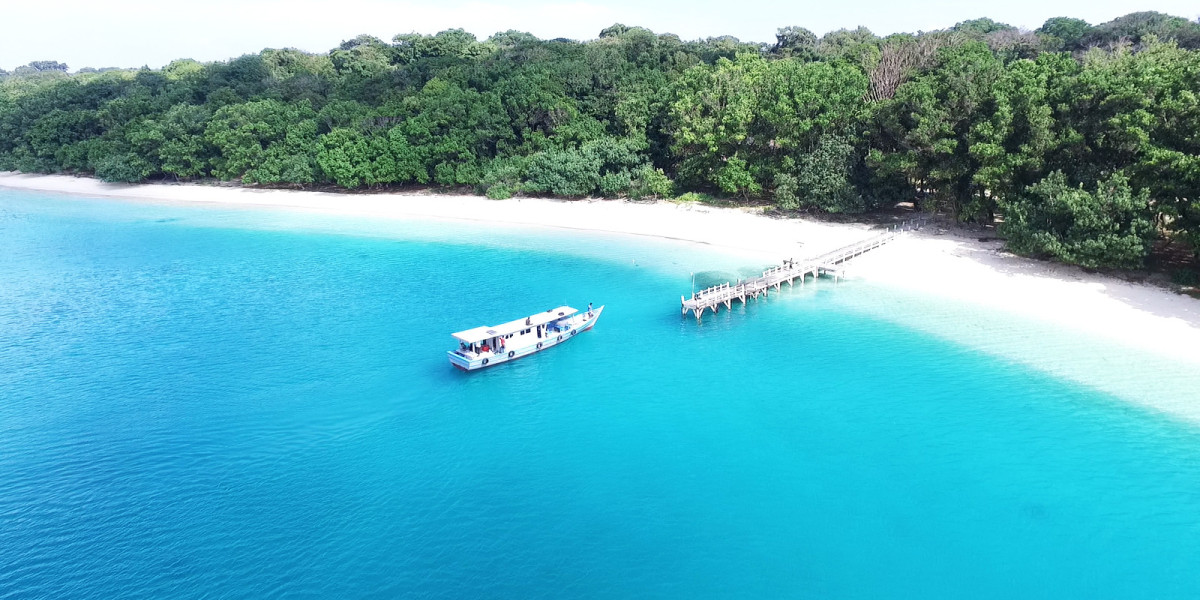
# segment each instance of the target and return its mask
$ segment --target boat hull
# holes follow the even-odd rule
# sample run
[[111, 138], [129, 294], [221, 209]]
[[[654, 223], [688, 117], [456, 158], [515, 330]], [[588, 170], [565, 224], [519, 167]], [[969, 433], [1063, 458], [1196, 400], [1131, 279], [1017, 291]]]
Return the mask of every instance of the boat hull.
[[518, 348], [507, 348], [501, 352], [494, 352], [490, 356], [468, 357], [456, 351], [448, 351], [448, 356], [451, 364], [455, 367], [464, 371], [473, 371], [498, 365], [540, 352], [564, 343], [574, 338], [577, 334], [590, 330], [602, 314], [604, 305], [591, 311], [590, 317], [585, 313], [581, 314], [582, 319], [575, 321], [569, 321], [569, 326], [563, 330], [546, 336], [534, 344]]

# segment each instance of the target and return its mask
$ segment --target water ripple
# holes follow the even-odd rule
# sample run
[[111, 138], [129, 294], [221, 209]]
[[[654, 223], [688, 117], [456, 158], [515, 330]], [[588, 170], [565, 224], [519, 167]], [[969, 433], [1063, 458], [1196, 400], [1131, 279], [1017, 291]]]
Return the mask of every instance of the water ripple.
[[[891, 597], [900, 589], [921, 597], [1192, 597], [1200, 582], [1193, 561], [1200, 550], [1200, 435], [1196, 428], [1059, 375], [1057, 366], [1035, 370], [1016, 349], [1036, 346], [1038, 361], [1079, 352], [1072, 340], [1046, 333], [1020, 347], [1029, 329], [985, 327], [967, 309], [918, 304], [851, 284], [797, 288], [694, 324], [661, 304], [688, 286], [693, 263], [675, 254], [672, 268], [646, 268], [661, 247], [611, 244], [609, 261], [554, 250], [588, 243], [556, 234], [530, 241], [459, 226], [374, 237], [284, 231], [304, 219], [0, 194], [0, 426], [0, 598], [547, 597]], [[599, 328], [543, 355], [468, 376], [450, 369], [443, 356], [450, 331], [511, 318], [535, 307], [588, 301], [609, 305]], [[1188, 379], [1141, 364], [1140, 369], [1186, 391]], [[1102, 371], [1130, 357], [1109, 351], [1088, 364]], [[920, 324], [895, 317], [920, 313]]]

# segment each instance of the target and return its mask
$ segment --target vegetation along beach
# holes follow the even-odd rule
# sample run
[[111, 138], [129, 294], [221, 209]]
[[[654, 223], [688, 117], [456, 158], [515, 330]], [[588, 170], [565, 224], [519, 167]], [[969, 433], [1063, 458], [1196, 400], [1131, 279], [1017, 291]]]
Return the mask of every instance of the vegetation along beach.
[[[0, 597], [249, 597], [301, 595], [352, 597], [1195, 597], [1200, 533], [1200, 20], [1154, 12], [1134, 12], [1099, 23], [1054, 16], [1030, 31], [984, 17], [914, 34], [784, 27], [762, 44], [727, 36], [690, 38], [617, 23], [582, 41], [507, 30], [484, 38], [462, 29], [349, 38], [330, 50], [270, 49], [225, 60], [177, 59], [158, 68], [77, 68], [49, 59], [0, 70], [0, 451]], [[584, 337], [513, 363], [461, 374], [445, 363], [446, 350], [475, 341], [449, 338], [555, 307], [591, 311], [590, 301], [605, 314]], [[812, 259], [905, 223], [921, 223], [878, 248], [828, 268], [840, 278], [810, 277], [703, 317], [680, 316], [679, 300], [709, 285], [743, 282], [784, 261]]]

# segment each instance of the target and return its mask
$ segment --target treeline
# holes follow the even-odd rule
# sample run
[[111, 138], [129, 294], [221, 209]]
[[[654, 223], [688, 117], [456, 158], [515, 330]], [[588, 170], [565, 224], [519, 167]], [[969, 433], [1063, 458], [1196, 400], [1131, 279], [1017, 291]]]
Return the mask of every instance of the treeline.
[[263, 185], [337, 185], [348, 189], [411, 184], [471, 187], [496, 199], [522, 194], [647, 198], [699, 192], [752, 201], [772, 201], [782, 210], [863, 212], [915, 200], [922, 209], [943, 212], [965, 222], [996, 223], [1012, 250], [1093, 267], [1138, 268], [1163, 236], [1200, 253], [1200, 24], [1158, 13], [1136, 13], [1096, 27], [1077, 19], [1055, 18], [1031, 33], [983, 18], [937, 32], [879, 37], [862, 28], [818, 36], [800, 27], [783, 28], [773, 44], [751, 44], [729, 37], [692, 41], [616, 24], [591, 41], [545, 40], [511, 30], [482, 41], [459, 29], [432, 35], [397, 35], [390, 43], [363, 35], [319, 56], [285, 48], [210, 64], [180, 59], [160, 70], [86, 70], [70, 75], [61, 63], [43, 60], [0, 75], [0, 170], [91, 173], [108, 181], [223, 179]]

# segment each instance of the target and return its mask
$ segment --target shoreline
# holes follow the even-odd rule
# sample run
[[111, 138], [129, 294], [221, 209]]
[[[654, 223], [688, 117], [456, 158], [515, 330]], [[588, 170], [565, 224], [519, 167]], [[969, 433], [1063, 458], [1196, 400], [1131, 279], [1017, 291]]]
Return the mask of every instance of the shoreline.
[[83, 176], [28, 174], [0, 171], [0, 188], [182, 205], [205, 205], [232, 208], [268, 208], [394, 220], [446, 220], [517, 226], [533, 226], [649, 237], [682, 242], [703, 244], [776, 263], [785, 258], [819, 254], [871, 234], [871, 227], [864, 224], [829, 224], [803, 220], [781, 220], [765, 218], [747, 210], [665, 202], [636, 202], [600, 199], [568, 200], [537, 198], [489, 199], [482, 196], [456, 194], [404, 193], [355, 194], [305, 190], [270, 189], [185, 183], [114, 184]]
[[[649, 237], [700, 244], [718, 252], [775, 263], [789, 257], [813, 256], [874, 234], [873, 226], [772, 218], [743, 209], [660, 202], [653, 203], [616, 200], [564, 200], [523, 198], [498, 201], [477, 196], [403, 193], [357, 194], [185, 184], [108, 184], [95, 179], [64, 175], [30, 175], [0, 172], [0, 188], [180, 205], [300, 211], [397, 221], [448, 220], [510, 226], [531, 226]], [[1003, 252], [1001, 241], [983, 241], [951, 231], [928, 229], [906, 235], [880, 249], [852, 260], [846, 270], [851, 278], [913, 294], [958, 303], [979, 319], [978, 327], [985, 333], [1001, 329], [1006, 315], [1127, 348], [1200, 369], [1200, 300], [1146, 283], [1133, 283], [1116, 277], [1086, 272], [1076, 267], [1027, 259]], [[1200, 420], [1200, 398], [1186, 409], [1190, 420]], [[1031, 356], [1026, 364], [1043, 371], [1058, 372]], [[961, 340], [963, 332], [947, 330], [942, 337]], [[895, 315], [894, 322], [912, 321], [912, 315]], [[929, 307], [914, 306], [899, 309], [917, 313]], [[1094, 384], [1082, 375], [1071, 378], [1086, 385]], [[1154, 408], [1178, 414], [1180, 406]]]

